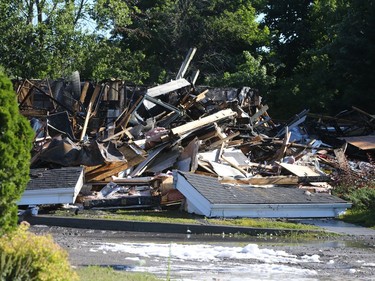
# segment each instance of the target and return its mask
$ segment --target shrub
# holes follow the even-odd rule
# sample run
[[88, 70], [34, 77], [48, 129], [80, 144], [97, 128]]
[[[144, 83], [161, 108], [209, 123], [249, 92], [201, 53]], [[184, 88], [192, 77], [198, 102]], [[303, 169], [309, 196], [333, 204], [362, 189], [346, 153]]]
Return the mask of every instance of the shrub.
[[29, 179], [29, 167], [30, 153], [32, 146], [33, 131], [28, 121], [19, 112], [15, 93], [13, 91], [11, 82], [0, 72], [0, 163], [0, 235], [11, 229], [16, 227], [17, 223], [17, 208], [16, 203], [20, 198], [24, 190]]
[[0, 281], [72, 281], [79, 280], [77, 275], [72, 269], [68, 261], [67, 253], [54, 242], [51, 236], [39, 236], [29, 232], [26, 225], [22, 224], [19, 228], [0, 237]]
[[349, 201], [353, 202], [353, 207], [361, 209], [366, 209], [370, 211], [375, 211], [375, 188], [361, 188], [351, 192], [351, 193], [347, 195]]

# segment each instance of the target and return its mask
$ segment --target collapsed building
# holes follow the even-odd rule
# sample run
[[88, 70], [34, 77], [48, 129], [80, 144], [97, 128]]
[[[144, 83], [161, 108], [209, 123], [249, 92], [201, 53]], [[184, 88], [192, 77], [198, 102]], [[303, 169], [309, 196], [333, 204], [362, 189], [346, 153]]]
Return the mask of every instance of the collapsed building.
[[341, 173], [351, 173], [358, 177], [374, 172], [374, 166], [369, 159], [375, 148], [375, 116], [356, 108], [334, 117], [312, 114], [305, 110], [283, 123], [277, 122], [270, 117], [258, 91], [249, 87], [220, 89], [195, 85], [197, 73], [188, 79], [184, 78], [191, 56], [190, 52], [175, 80], [151, 88], [128, 85], [123, 81], [113, 80], [96, 83], [80, 80], [78, 72], [74, 72], [70, 78], [58, 80], [22, 80], [15, 83], [20, 112], [29, 119], [35, 133], [31, 162], [30, 181], [18, 205], [78, 204], [88, 209], [144, 208], [178, 206], [189, 212], [210, 217], [335, 217], [350, 207], [350, 203], [331, 194], [331, 182]]

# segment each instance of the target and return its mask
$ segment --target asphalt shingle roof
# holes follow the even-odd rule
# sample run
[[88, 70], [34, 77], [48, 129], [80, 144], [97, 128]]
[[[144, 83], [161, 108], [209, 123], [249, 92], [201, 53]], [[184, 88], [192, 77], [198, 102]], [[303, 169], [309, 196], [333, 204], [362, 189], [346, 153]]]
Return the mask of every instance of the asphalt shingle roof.
[[80, 176], [83, 170], [83, 167], [64, 167], [66, 168], [54, 169], [30, 169], [30, 180], [25, 190], [55, 189], [56, 188], [73, 188], [75, 187]]
[[323, 204], [342, 203], [346, 203], [346, 201], [326, 193], [311, 193], [311, 195], [306, 194], [305, 190], [292, 187], [276, 187], [264, 188], [241, 185], [231, 185], [221, 184], [216, 178], [190, 173], [179, 172], [200, 194], [213, 204], [315, 204], [319, 203]]

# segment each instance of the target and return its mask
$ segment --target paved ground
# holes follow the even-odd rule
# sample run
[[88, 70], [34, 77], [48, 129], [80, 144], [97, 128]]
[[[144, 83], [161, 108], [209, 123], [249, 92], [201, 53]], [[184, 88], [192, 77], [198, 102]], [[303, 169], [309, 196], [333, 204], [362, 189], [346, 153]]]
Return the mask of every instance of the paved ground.
[[375, 238], [375, 230], [373, 229], [368, 228], [348, 223], [339, 220], [331, 219], [311, 219], [307, 220], [297, 220], [298, 222], [306, 224], [310, 224], [318, 226], [323, 228], [327, 230], [328, 231], [340, 234], [348, 235], [363, 236], [374, 236]]

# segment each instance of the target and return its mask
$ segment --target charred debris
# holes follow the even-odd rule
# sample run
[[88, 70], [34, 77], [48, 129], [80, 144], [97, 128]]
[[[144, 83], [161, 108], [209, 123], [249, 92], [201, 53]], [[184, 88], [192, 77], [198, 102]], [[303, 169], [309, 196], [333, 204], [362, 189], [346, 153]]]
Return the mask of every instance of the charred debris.
[[[374, 172], [373, 158], [375, 147], [375, 116], [354, 107], [333, 117], [309, 113], [306, 109], [285, 122], [277, 122], [267, 113], [268, 108], [258, 91], [249, 87], [219, 89], [194, 85], [198, 74], [194, 73], [188, 80], [184, 78], [189, 60], [189, 54], [175, 80], [153, 87], [141, 87], [127, 84], [123, 81], [111, 80], [96, 83], [80, 80], [79, 73], [75, 71], [70, 78], [58, 80], [22, 80], [15, 83], [20, 112], [29, 119], [35, 133], [31, 164], [31, 180], [23, 196], [32, 191], [30, 200], [21, 200], [19, 205], [59, 204], [72, 203], [95, 209], [142, 208], [176, 206], [185, 207], [187, 199], [176, 186], [176, 174], [182, 172], [216, 179], [219, 185], [253, 188], [286, 187], [304, 190], [305, 194], [330, 193], [332, 181], [347, 173], [359, 178]], [[72, 174], [70, 168], [77, 175], [71, 185], [71, 196], [63, 200], [58, 199], [56, 183], [64, 183], [64, 173]], [[35, 180], [39, 180], [39, 185], [35, 186]]]

